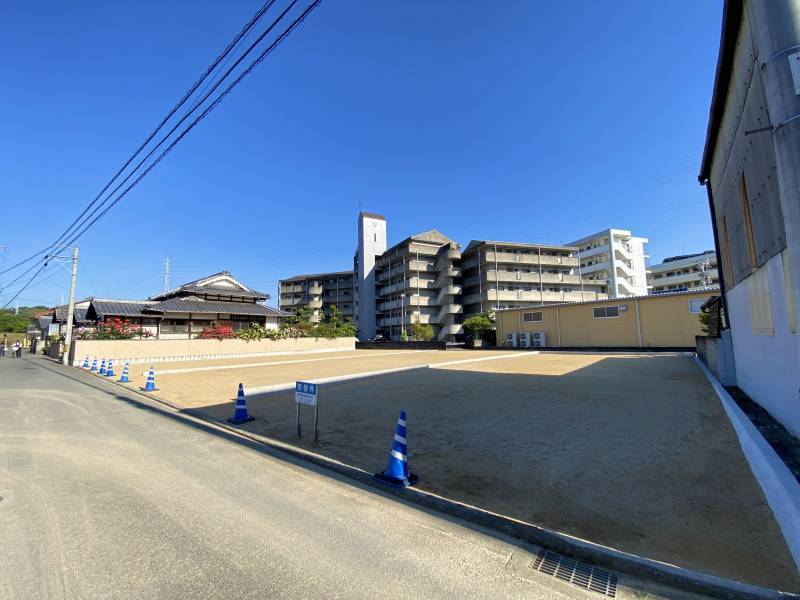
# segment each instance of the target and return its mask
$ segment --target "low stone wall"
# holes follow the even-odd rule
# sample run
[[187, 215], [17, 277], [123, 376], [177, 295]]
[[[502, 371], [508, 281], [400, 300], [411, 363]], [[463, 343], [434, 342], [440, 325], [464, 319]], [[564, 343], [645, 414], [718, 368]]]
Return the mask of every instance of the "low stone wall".
[[188, 360], [198, 360], [251, 357], [287, 354], [302, 352], [329, 352], [355, 350], [356, 338], [338, 338], [334, 339], [314, 338], [299, 338], [295, 339], [250, 341], [236, 339], [216, 340], [212, 339], [152, 340], [74, 340], [70, 352], [70, 365], [79, 366], [87, 355], [91, 358], [111, 358], [117, 361], [127, 361], [131, 363], [152, 363]]
[[696, 336], [696, 354], [724, 386], [732, 386], [737, 385], [734, 357], [730, 329], [721, 331], [721, 337]]

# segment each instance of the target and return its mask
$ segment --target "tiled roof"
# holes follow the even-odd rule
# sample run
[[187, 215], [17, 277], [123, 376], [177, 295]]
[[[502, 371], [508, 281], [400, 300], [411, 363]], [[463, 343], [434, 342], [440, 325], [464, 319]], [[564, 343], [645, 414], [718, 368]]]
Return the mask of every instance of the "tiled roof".
[[105, 316], [144, 317], [149, 316], [141, 311], [155, 303], [151, 301], [139, 300], [93, 299], [87, 311], [86, 316], [88, 320], [94, 321]]
[[259, 304], [242, 302], [206, 301], [193, 299], [188, 301], [181, 298], [171, 298], [164, 301], [150, 304], [145, 308], [149, 314], [171, 312], [205, 314], [226, 313], [224, 314], [286, 317], [291, 316], [289, 313]]
[[[54, 308], [53, 313], [55, 317], [55, 322], [66, 322], [67, 319], [68, 305], [62, 305]], [[81, 323], [85, 321], [87, 308], [74, 308], [73, 314], [73, 318], [76, 323]]]
[[230, 287], [214, 286], [200, 286], [191, 284], [187, 284], [168, 292], [152, 296], [151, 298], [156, 300], [177, 295], [184, 292], [195, 294], [217, 295], [233, 297], [242, 297], [258, 299], [265, 299], [270, 298], [269, 294], [260, 292], [253, 290], [244, 290]]

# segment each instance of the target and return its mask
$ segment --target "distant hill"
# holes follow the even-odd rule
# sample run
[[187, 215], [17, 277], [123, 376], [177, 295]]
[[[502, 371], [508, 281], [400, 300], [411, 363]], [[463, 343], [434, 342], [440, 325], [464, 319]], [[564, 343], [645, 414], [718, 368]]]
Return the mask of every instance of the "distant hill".
[[32, 318], [44, 314], [48, 314], [53, 310], [43, 306], [35, 306], [33, 307], [19, 307], [19, 314], [15, 316], [15, 311], [11, 309], [6, 309], [0, 310], [0, 332], [5, 333], [25, 333]]

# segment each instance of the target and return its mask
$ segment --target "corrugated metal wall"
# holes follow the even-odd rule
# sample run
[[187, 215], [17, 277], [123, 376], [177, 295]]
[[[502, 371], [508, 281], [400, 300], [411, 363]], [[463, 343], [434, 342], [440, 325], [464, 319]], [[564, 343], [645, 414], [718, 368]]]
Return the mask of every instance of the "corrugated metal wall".
[[[722, 259], [720, 266], [726, 270], [724, 274], [729, 286], [737, 284], [786, 246], [776, 173], [776, 163], [770, 130], [746, 135], [745, 132], [767, 127], [771, 124], [765, 105], [758, 59], [746, 19], [741, 28], [735, 55], [734, 68], [724, 114], [712, 162], [710, 177], [723, 253], [730, 252], [732, 273], [728, 273], [726, 261]], [[753, 265], [749, 255], [746, 224], [740, 187], [742, 174], [745, 179], [756, 259]], [[722, 221], [727, 225], [727, 240]]]

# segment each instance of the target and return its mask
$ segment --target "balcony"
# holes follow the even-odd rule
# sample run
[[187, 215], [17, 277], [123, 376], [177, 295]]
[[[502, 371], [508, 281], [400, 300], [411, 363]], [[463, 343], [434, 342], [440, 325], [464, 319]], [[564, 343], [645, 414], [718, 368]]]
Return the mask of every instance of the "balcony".
[[509, 252], [502, 252], [486, 251], [484, 262], [488, 264], [496, 263], [509, 264], [507, 263], [533, 265], [546, 265], [577, 266], [579, 261], [577, 257], [541, 255], [541, 262], [540, 262], [538, 253], [524, 254], [516, 254]]

